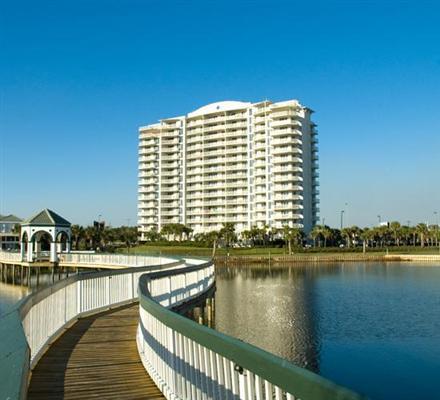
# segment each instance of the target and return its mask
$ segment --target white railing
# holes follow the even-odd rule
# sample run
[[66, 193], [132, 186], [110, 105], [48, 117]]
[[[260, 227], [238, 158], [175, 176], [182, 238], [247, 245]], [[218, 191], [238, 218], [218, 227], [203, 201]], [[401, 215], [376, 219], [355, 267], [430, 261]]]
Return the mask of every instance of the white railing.
[[150, 257], [149, 263], [135, 269], [132, 267], [115, 271], [75, 275], [43, 290], [30, 297], [22, 309], [22, 324], [31, 352], [31, 365], [35, 364], [50, 339], [61, 329], [73, 321], [84, 315], [128, 303], [136, 300], [139, 277], [146, 272], [165, 270], [185, 266], [184, 261], [175, 261], [160, 265], [158, 258]]
[[[0, 399], [17, 399], [26, 397], [28, 377], [30, 371], [50, 344], [69, 326], [79, 318], [83, 316], [133, 302], [138, 300], [137, 290], [139, 278], [142, 274], [160, 271], [163, 273], [170, 270], [204, 262], [200, 260], [177, 260], [169, 258], [149, 257], [137, 258], [140, 263], [132, 267], [110, 271], [77, 274], [39, 291], [25, 298], [13, 309], [0, 317], [0, 370], [1, 374], [0, 385]], [[93, 254], [63, 254], [72, 260], [89, 262], [93, 260]], [[132, 256], [125, 256], [112, 255], [106, 261], [118, 262], [122, 263], [124, 259], [130, 261]]]
[[3, 262], [16, 262], [20, 263], [22, 260], [21, 254], [18, 252], [11, 252], [0, 250], [0, 263]]
[[133, 255], [115, 254], [105, 254], [99, 253], [89, 254], [67, 253], [59, 254], [59, 261], [62, 266], [67, 264], [81, 267], [81, 265], [95, 266], [96, 268], [105, 267], [141, 267], [156, 264], [160, 265], [175, 262], [176, 258], [164, 256]]
[[247, 400], [340, 399], [361, 399], [358, 395], [323, 378], [262, 350], [204, 326], [173, 312], [172, 308], [207, 291], [214, 281], [214, 267], [210, 263], [189, 269], [173, 271], [169, 274], [155, 273], [141, 276], [139, 290], [140, 302], [140, 321], [137, 334], [138, 350], [144, 367], [167, 399], [178, 400], [190, 399], [195, 400], [218, 399]]

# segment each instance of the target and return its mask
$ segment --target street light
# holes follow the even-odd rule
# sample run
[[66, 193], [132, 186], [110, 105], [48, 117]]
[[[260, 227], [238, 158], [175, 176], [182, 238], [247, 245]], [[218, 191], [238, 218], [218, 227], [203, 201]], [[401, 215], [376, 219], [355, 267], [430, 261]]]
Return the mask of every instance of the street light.
[[380, 226], [381, 222], [381, 215], [377, 215], [378, 221]]

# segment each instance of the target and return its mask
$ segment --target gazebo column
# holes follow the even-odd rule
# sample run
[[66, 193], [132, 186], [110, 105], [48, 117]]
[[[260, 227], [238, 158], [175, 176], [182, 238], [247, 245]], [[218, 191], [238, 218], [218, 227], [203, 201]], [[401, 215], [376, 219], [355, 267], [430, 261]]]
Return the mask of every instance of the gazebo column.
[[56, 241], [51, 241], [50, 250], [50, 262], [56, 262], [58, 261], [57, 256], [57, 245]]
[[20, 245], [20, 249], [21, 261], [24, 261], [25, 259], [25, 242], [23, 241], [21, 241]]
[[32, 262], [33, 260], [33, 242], [31, 241], [28, 242], [27, 255], [27, 260], [28, 262]]
[[71, 249], [71, 245], [70, 238], [69, 238], [66, 243], [66, 252], [69, 253], [70, 253]]
[[40, 240], [37, 239], [37, 235], [35, 238], [34, 245], [34, 251], [37, 261], [40, 254], [41, 250], [41, 245]]

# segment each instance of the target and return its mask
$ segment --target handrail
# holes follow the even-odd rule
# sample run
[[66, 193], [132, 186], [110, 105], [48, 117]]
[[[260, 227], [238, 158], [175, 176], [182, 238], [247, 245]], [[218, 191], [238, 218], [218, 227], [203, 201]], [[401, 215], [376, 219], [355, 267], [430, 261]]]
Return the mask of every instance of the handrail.
[[80, 317], [125, 304], [133, 302], [138, 300], [137, 289], [139, 276], [147, 272], [161, 271], [168, 269], [179, 268], [185, 264], [185, 260], [179, 260], [164, 264], [152, 264], [145, 266], [103, 271], [82, 273], [72, 276], [40, 290], [23, 299], [5, 314], [0, 317], [0, 399], [19, 399], [26, 398], [28, 378], [30, 371], [36, 364], [48, 347], [63, 331]]
[[[162, 299], [159, 304], [154, 288], [154, 280], [167, 280], [170, 276], [162, 273], [144, 274], [139, 281], [140, 315], [140, 324], [138, 332], [138, 348], [145, 367], [167, 399], [203, 399], [207, 398], [222, 399], [290, 399], [299, 398], [303, 400], [318, 399], [359, 400], [361, 396], [326, 379], [312, 372], [299, 367], [281, 358], [256, 347], [197, 323], [172, 311], [179, 302]], [[172, 272], [174, 276], [185, 276], [189, 273], [209, 268], [209, 263], [188, 269], [179, 269]]]

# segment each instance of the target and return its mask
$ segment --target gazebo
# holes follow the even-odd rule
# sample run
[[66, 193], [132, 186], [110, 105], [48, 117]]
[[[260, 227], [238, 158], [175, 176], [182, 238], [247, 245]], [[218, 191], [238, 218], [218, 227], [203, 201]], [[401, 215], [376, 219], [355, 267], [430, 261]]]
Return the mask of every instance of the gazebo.
[[49, 260], [54, 263], [58, 261], [58, 253], [63, 251], [70, 252], [71, 236], [71, 223], [53, 211], [45, 208], [44, 210], [21, 223], [21, 257], [23, 261], [31, 262], [50, 259]]

